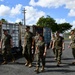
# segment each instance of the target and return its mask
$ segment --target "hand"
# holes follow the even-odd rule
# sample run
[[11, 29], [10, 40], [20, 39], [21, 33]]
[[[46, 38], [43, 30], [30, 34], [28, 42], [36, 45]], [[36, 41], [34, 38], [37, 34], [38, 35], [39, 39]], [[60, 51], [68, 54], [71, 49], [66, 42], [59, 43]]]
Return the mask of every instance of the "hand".
[[70, 45], [68, 45], [68, 48], [70, 48]]
[[65, 50], [63, 47], [62, 50]]
[[46, 56], [46, 52], [44, 52], [43, 56]]
[[33, 49], [34, 47], [35, 46], [30, 47]]

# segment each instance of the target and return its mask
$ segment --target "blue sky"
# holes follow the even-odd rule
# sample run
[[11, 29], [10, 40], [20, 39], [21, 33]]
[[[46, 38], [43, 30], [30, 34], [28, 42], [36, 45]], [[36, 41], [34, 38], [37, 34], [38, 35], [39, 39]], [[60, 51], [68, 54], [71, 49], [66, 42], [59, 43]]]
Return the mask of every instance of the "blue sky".
[[25, 7], [26, 11], [26, 15], [25, 13], [26, 18], [25, 16], [26, 20], [24, 21], [26, 21], [26, 25], [31, 25], [36, 24], [37, 20], [42, 16], [44, 16], [48, 15], [55, 19], [57, 23], [62, 23], [67, 22], [71, 24], [71, 26], [72, 24], [74, 29], [75, 25], [75, 0], [0, 0], [0, 19], [4, 18], [5, 19], [9, 22], [15, 23], [16, 22], [21, 22], [19, 21], [23, 22], [23, 17], [24, 19], [22, 11]]

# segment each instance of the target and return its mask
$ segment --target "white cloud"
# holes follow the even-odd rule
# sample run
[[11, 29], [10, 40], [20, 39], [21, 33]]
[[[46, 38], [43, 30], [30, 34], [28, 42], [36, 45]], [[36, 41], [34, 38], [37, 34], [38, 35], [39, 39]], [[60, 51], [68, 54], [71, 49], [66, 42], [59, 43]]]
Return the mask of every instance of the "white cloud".
[[68, 16], [75, 16], [75, 0], [39, 0], [36, 2], [35, 0], [31, 0], [29, 4], [33, 6], [38, 6], [50, 8], [57, 8], [61, 6], [65, 6], [63, 7], [70, 10], [70, 12], [68, 14]]
[[68, 16], [75, 16], [75, 9], [73, 10], [72, 8], [68, 14]]
[[38, 0], [36, 3], [35, 0], [31, 0], [29, 4], [33, 6], [37, 6], [46, 7], [54, 7], [56, 8], [63, 5], [65, 5], [63, 4], [69, 0]]
[[15, 22], [16, 23], [23, 21], [19, 18], [17, 18]]
[[22, 12], [20, 11], [22, 6], [23, 5], [20, 4], [16, 5], [14, 8], [13, 6], [10, 12], [11, 14], [10, 15], [14, 16], [20, 14]]
[[45, 16], [46, 15], [45, 12], [42, 11], [32, 7], [28, 6], [25, 7], [26, 11], [26, 24], [36, 24], [37, 20], [42, 16]]
[[16, 6], [11, 8], [7, 6], [3, 5], [0, 5], [0, 16], [15, 16], [19, 14], [20, 14], [21, 10], [20, 12], [22, 6], [23, 5], [20, 4], [16, 5]]
[[75, 22], [74, 20], [71, 24], [74, 26], [71, 28], [75, 28]]
[[[35, 25], [38, 20], [41, 16], [46, 16], [45, 12], [44, 12], [40, 10], [40, 11], [37, 9], [29, 6], [25, 6], [26, 11], [25, 16], [26, 25], [33, 25], [34, 24]], [[22, 21], [22, 18], [13, 18], [16, 19], [15, 22], [16, 23], [20, 22], [24, 22], [24, 20]], [[14, 22], [13, 22], [9, 20], [9, 22], [15, 23]], [[21, 10], [21, 12], [22, 12], [22, 11]]]
[[10, 7], [2, 5], [0, 5], [0, 16], [3, 16], [11, 14], [10, 13]]
[[56, 23], [60, 23], [58, 24], [63, 23], [67, 22], [66, 19], [56, 19]]
[[68, 0], [65, 4], [65, 8], [70, 9], [75, 9], [75, 0]]

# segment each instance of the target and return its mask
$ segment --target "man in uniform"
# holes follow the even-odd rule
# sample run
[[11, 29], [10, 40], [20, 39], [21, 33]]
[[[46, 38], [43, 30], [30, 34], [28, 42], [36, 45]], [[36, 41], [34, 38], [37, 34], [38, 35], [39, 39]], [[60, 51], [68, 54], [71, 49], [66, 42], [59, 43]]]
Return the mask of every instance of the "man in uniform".
[[16, 62], [15, 61], [14, 55], [11, 53], [11, 49], [13, 45], [12, 40], [12, 39], [11, 35], [9, 35], [7, 30], [2, 30], [4, 31], [4, 35], [5, 35], [3, 39], [2, 40], [2, 44], [4, 45], [3, 52], [3, 58], [4, 62], [1, 64], [6, 64], [7, 62], [7, 53], [9, 53], [12, 57], [12, 62]]
[[28, 26], [26, 26], [26, 30], [24, 38], [24, 56], [26, 60], [26, 64], [24, 65], [31, 67], [32, 65], [32, 47], [34, 43], [33, 42], [33, 35], [30, 31], [30, 27]]
[[39, 37], [39, 33], [37, 31], [36, 34], [34, 38], [36, 44], [38, 41]]
[[55, 52], [57, 63], [57, 65], [58, 67], [61, 62], [61, 60], [62, 50], [64, 50], [64, 38], [59, 35], [61, 33], [58, 31], [57, 30], [56, 35], [54, 44], [55, 48]]
[[[75, 60], [75, 58], [75, 30], [71, 30], [71, 40], [70, 45], [72, 49], [72, 53]], [[75, 64], [75, 61], [73, 62], [71, 63], [74, 64]]]

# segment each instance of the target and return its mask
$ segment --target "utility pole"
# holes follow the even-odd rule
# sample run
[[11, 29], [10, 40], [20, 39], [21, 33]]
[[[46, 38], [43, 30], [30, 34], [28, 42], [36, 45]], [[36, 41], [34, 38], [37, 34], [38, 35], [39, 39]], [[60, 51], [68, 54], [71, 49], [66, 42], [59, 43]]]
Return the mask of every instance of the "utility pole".
[[26, 11], [25, 8], [21, 11], [23, 11], [24, 17], [24, 27], [26, 24], [25, 15]]

